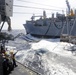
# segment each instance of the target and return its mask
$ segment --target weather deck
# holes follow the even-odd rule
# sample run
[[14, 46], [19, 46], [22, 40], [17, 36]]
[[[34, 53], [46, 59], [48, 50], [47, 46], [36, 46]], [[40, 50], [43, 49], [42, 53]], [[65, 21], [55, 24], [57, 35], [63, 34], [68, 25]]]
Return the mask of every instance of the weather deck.
[[19, 67], [17, 67], [12, 71], [10, 75], [40, 75], [35, 72], [29, 69], [22, 65], [18, 63], [17, 62], [18, 66]]

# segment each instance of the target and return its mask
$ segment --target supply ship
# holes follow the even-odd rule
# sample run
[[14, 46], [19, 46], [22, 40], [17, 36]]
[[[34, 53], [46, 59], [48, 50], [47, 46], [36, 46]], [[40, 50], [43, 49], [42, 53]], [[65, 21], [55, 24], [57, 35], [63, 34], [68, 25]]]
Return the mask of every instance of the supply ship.
[[[67, 4], [68, 11], [66, 15], [65, 14], [61, 14], [57, 12], [56, 17], [55, 17], [53, 13], [51, 18], [47, 18], [46, 13], [47, 12], [43, 11], [43, 16], [37, 16], [33, 15], [31, 18], [31, 21], [26, 21], [26, 24], [23, 24], [27, 34], [29, 33], [30, 34], [34, 36], [38, 36], [39, 38], [39, 36], [48, 37], [60, 37], [61, 34], [68, 34], [74, 36], [76, 36], [76, 31], [75, 33], [76, 28], [75, 30], [76, 26], [75, 23], [76, 25], [75, 18], [75, 11], [73, 11], [73, 8], [72, 10], [69, 4], [68, 0], [66, 0], [66, 4]], [[35, 20], [36, 17], [39, 17], [39, 19]]]
[[[57, 46], [57, 45], [53, 48], [53, 50], [51, 47], [52, 52], [47, 52], [50, 50], [46, 50], [44, 49], [45, 47], [43, 45], [44, 48], [37, 50], [33, 50], [33, 48], [29, 49], [28, 49], [27, 53], [24, 52], [22, 52], [23, 54], [21, 54], [22, 56], [22, 57], [20, 56], [19, 56], [22, 60], [23, 55], [25, 54], [27, 59], [24, 60], [28, 61], [24, 64], [16, 60], [16, 62], [18, 66], [11, 70], [11, 69], [13, 65], [11, 60], [10, 59], [9, 55], [5, 54], [5, 53], [8, 49], [5, 48], [6, 43], [11, 40], [14, 41], [14, 39], [21, 35], [19, 35], [15, 37], [11, 34], [9, 34], [5, 31], [6, 32], [2, 32], [3, 27], [6, 21], [8, 24], [8, 31], [12, 30], [11, 29], [11, 21], [10, 17], [12, 16], [13, 12], [12, 13], [13, 5], [13, 0], [0, 0], [0, 75], [46, 75], [50, 74], [49, 75], [53, 74], [53, 75], [55, 74], [60, 75], [58, 74], [65, 75], [65, 74], [68, 75], [68, 74], [71, 75], [71, 74], [76, 75], [76, 66], [75, 68], [76, 59], [74, 58], [69, 58], [74, 56], [69, 56], [67, 52], [63, 51], [63, 48], [62, 51], [63, 54], [61, 56], [61, 52], [59, 56], [58, 51], [56, 55], [55, 49]], [[75, 16], [71, 10], [71, 14], [68, 16], [60, 15], [56, 17], [58, 18], [54, 18], [54, 15], [52, 15], [52, 18], [46, 18], [46, 14], [44, 10], [43, 15], [39, 20], [34, 21], [34, 16], [32, 17], [32, 21], [27, 21], [27, 24], [26, 25], [28, 25], [26, 30], [27, 32], [28, 33], [37, 35], [48, 36], [54, 36], [59, 37], [61, 33], [66, 32], [64, 33], [68, 32], [70, 35], [73, 29], [74, 31], [74, 35], [75, 33], [75, 29], [74, 29], [76, 18], [75, 20]], [[28, 46], [27, 44], [26, 46], [23, 39], [23, 43], [21, 40], [22, 43], [19, 42], [19, 44], [23, 44], [25, 46], [19, 45], [21, 47]], [[53, 64], [53, 63], [52, 59], [53, 59], [56, 61], [58, 62]], [[18, 39], [16, 44], [16, 42], [14, 43], [15, 45], [18, 44]], [[73, 48], [72, 47], [73, 51], [76, 50], [76, 49]], [[35, 41], [32, 39], [30, 39], [30, 41]], [[29, 61], [29, 59], [31, 59], [34, 61]], [[60, 63], [64, 65], [61, 67]], [[52, 65], [46, 65], [50, 63]], [[30, 31], [28, 28], [28, 27], [31, 29]], [[50, 43], [48, 47], [50, 48]], [[60, 48], [59, 53], [61, 49], [61, 47], [58, 48]], [[59, 45], [59, 41], [58, 43], [58, 47]], [[32, 27], [30, 26], [35, 25]], [[43, 54], [46, 53], [47, 55]], [[65, 54], [63, 57], [64, 52]], [[60, 66], [59, 68], [58, 63]], [[8, 61], [5, 60], [8, 59]], [[34, 27], [36, 26], [37, 28]], [[43, 31], [46, 30], [45, 32]], [[27, 38], [29, 39], [28, 36]], [[54, 45], [53, 42], [52, 44]], [[25, 50], [26, 52], [26, 47]], [[58, 50], [57, 48], [56, 51]], [[32, 53], [30, 54], [29, 54], [28, 53]], [[50, 57], [48, 58], [45, 57]], [[69, 61], [74, 61], [72, 62]], [[25, 26], [25, 24], [23, 25]], [[51, 27], [51, 31], [50, 29]], [[60, 45], [62, 46], [62, 44]], [[74, 47], [76, 48], [76, 46]], [[28, 54], [28, 55], [26, 55], [26, 54]], [[53, 58], [51, 59], [49, 58]], [[26, 63], [27, 65], [25, 65]], [[72, 34], [73, 36], [73, 33]], [[46, 41], [45, 42], [46, 44]], [[56, 43], [57, 44], [57, 41]], [[30, 44], [29, 45], [30, 47]], [[39, 44], [38, 45], [39, 47]], [[21, 48], [20, 49], [21, 51]], [[66, 55], [68, 56], [65, 56]], [[49, 60], [46, 60], [47, 59]], [[10, 63], [12, 64], [9, 64]], [[75, 72], [72, 72], [73, 71]]]

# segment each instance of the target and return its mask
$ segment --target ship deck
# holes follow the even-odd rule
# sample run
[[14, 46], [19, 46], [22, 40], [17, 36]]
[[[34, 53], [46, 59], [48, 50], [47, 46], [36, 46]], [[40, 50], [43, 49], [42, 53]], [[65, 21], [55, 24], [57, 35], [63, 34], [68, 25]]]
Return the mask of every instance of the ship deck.
[[14, 68], [14, 69], [11, 73], [10, 75], [39, 75], [39, 74], [26, 67], [19, 63], [17, 63], [18, 65], [18, 67]]

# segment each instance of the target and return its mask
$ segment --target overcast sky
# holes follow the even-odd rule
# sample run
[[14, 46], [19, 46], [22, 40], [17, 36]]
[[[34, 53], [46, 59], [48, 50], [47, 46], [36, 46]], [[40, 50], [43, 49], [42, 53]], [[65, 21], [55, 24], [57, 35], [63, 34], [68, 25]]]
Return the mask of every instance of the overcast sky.
[[[23, 24], [26, 23], [26, 20], [30, 20], [30, 19], [33, 14], [38, 15], [42, 15], [43, 11], [44, 10], [46, 11], [47, 17], [51, 17], [51, 13], [53, 13], [54, 11], [54, 13], [58, 12], [62, 13], [62, 10], [66, 10], [67, 6], [66, 7], [66, 2], [65, 1], [67, 0], [14, 0], [14, 5], [28, 6], [31, 7], [44, 8], [48, 9], [61, 10], [61, 11], [46, 10], [44, 9], [36, 9], [23, 7], [17, 7], [13, 6], [13, 13], [14, 11], [12, 18], [11, 16], [12, 24], [12, 29], [24, 29]], [[76, 5], [76, 0], [68, 0], [70, 5], [71, 5], [71, 8], [75, 9]], [[4, 29], [8, 28], [6, 26], [8, 25], [5, 25], [4, 28]], [[17, 12], [22, 12], [22, 14], [16, 13]]]

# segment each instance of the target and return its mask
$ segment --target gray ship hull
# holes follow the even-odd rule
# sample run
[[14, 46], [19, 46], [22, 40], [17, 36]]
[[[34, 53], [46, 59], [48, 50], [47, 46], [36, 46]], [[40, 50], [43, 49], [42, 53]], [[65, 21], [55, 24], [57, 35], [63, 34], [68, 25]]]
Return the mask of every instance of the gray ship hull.
[[46, 24], [42, 24], [44, 23], [43, 20], [37, 20], [36, 22], [34, 21], [26, 21], [26, 24], [24, 24], [24, 28], [26, 29], [26, 33], [28, 33], [32, 35], [37, 36], [50, 37], [60, 37], [61, 34], [68, 34], [74, 36], [76, 36], [76, 25], [72, 23], [74, 23], [74, 20], [70, 20], [68, 23], [68, 24], [67, 26], [67, 21], [66, 20], [63, 22], [59, 21], [61, 20], [54, 22], [51, 21], [53, 20], [47, 19], [46, 22]]

